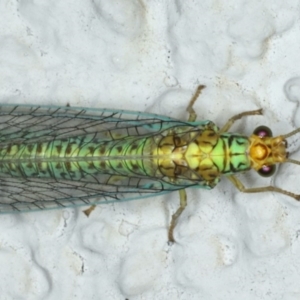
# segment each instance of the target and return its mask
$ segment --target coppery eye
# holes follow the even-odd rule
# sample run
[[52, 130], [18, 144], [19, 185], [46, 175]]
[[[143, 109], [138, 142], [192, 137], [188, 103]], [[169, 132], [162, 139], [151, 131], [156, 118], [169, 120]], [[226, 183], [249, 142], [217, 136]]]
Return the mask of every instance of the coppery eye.
[[257, 171], [260, 176], [265, 177], [269, 177], [273, 175], [275, 173], [276, 169], [276, 165], [271, 165], [269, 166], [264, 166], [260, 169]]
[[273, 136], [272, 133], [271, 129], [269, 127], [261, 125], [262, 126], [257, 127], [253, 132], [253, 134], [254, 134], [262, 138], [267, 137], [271, 137]]

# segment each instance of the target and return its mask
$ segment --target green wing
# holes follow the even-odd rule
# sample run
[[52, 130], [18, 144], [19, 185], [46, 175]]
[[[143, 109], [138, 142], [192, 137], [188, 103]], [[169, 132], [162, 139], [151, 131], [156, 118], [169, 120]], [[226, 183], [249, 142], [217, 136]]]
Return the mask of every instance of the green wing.
[[89, 173], [83, 177], [69, 176], [43, 178], [42, 176], [29, 176], [23, 169], [30, 164], [30, 160], [19, 164], [11, 159], [8, 163], [2, 150], [13, 145], [23, 145], [83, 137], [87, 140], [91, 138], [107, 142], [130, 137], [137, 138], [160, 135], [169, 130], [175, 131], [184, 128], [188, 130], [198, 130], [210, 121], [189, 123], [158, 115], [128, 111], [121, 111], [105, 109], [95, 109], [60, 107], [13, 105], [1, 105], [0, 110], [0, 169], [5, 171], [0, 172], [0, 213], [32, 211], [111, 202], [132, 200], [161, 194], [191, 186], [199, 186], [198, 182], [192, 182], [184, 180], [178, 180], [175, 184], [166, 178], [145, 177], [138, 174], [131, 176], [120, 174], [103, 173], [98, 176]]

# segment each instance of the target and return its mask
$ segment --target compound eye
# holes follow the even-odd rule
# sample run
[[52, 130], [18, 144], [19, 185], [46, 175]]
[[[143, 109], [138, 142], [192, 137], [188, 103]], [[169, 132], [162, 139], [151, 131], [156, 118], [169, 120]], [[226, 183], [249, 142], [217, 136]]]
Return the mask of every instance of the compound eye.
[[271, 137], [273, 136], [272, 133], [271, 129], [269, 127], [265, 126], [264, 127], [263, 125], [258, 127], [254, 130], [253, 134], [254, 134], [261, 138], [267, 137]]
[[260, 169], [257, 171], [260, 176], [265, 177], [269, 177], [273, 175], [275, 173], [276, 169], [276, 165], [271, 165], [269, 166], [264, 166]]

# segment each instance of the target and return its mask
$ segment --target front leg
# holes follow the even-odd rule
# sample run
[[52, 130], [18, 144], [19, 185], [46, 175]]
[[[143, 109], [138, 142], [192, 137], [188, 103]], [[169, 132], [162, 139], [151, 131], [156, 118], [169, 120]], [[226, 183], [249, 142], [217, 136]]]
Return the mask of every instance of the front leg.
[[225, 125], [219, 130], [219, 133], [223, 133], [228, 131], [233, 124], [238, 120], [245, 116], [258, 115], [262, 115], [262, 109], [258, 109], [260, 110], [246, 111], [236, 115], [229, 119]]

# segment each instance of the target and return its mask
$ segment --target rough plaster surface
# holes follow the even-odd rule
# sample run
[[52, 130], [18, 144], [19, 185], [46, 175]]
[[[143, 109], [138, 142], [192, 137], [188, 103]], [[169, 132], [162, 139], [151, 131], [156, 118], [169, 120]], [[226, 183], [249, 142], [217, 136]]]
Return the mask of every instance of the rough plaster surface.
[[[251, 134], [256, 125], [264, 124], [272, 127], [274, 134], [286, 133], [300, 125], [299, 101], [300, 97], [300, 4], [297, 0], [253, 1], [231, 0], [227, 1], [157, 0], [148, 1], [122, 0], [51, 1], [41, 0], [6, 0], [0, 2], [0, 103], [44, 104], [131, 109], [157, 113], [183, 119], [188, 118], [185, 109], [197, 85], [204, 83], [207, 87], [195, 105], [199, 119], [209, 119], [222, 126], [234, 113], [260, 108], [264, 108], [264, 116], [244, 119], [233, 127], [235, 131]], [[167, 244], [167, 230], [171, 215], [178, 206], [178, 193], [173, 193], [163, 197], [99, 206], [88, 219], [80, 209], [72, 209], [0, 216], [0, 299], [128, 299], [132, 300], [173, 299], [237, 300], [276, 299], [295, 300], [300, 298], [300, 205], [292, 199], [273, 193], [250, 195], [240, 193], [225, 179], [212, 191], [188, 190], [188, 206], [180, 218], [175, 231], [176, 244]], [[271, 182], [283, 188], [299, 193], [299, 166], [287, 165], [281, 167]], [[251, 172], [240, 176], [246, 186], [269, 184], [270, 179], [263, 179]], [[299, 150], [299, 136], [291, 145], [293, 152]]]

